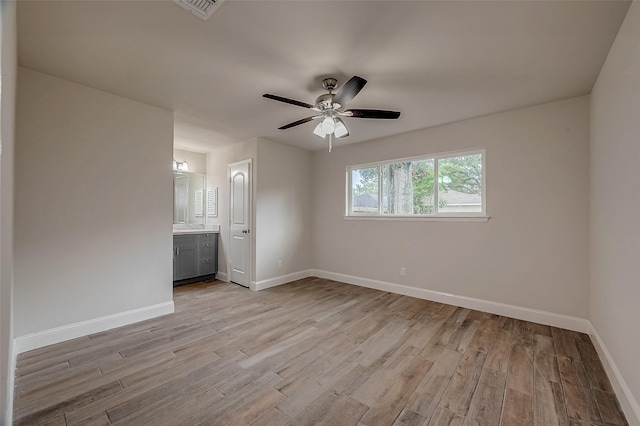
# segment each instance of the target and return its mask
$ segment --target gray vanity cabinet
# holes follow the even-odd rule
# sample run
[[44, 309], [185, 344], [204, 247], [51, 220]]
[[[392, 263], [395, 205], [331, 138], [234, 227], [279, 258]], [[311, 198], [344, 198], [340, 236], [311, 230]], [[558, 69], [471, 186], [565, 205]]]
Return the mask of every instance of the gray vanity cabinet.
[[198, 261], [197, 246], [197, 235], [193, 234], [188, 235], [176, 235], [173, 237], [174, 241], [173, 266], [173, 280], [176, 281], [197, 276]]
[[194, 234], [174, 235], [173, 268], [173, 276], [174, 284], [182, 284], [189, 280], [193, 282], [200, 277], [215, 275], [217, 272], [217, 244], [218, 234], [214, 233], [203, 233], [201, 234]]
[[217, 240], [218, 234], [212, 233], [207, 233], [205, 234], [199, 234], [198, 245], [198, 276], [210, 275], [217, 273]]

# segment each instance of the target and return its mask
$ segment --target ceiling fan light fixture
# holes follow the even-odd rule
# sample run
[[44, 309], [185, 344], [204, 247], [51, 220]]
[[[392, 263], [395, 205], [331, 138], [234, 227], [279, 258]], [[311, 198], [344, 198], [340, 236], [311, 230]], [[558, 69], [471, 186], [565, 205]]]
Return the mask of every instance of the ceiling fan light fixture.
[[348, 131], [345, 125], [342, 121], [343, 120], [337, 120], [335, 124], [335, 132], [334, 130], [335, 137], [340, 138], [345, 136], [348, 135]]
[[321, 126], [322, 130], [327, 134], [331, 134], [335, 131], [336, 125], [335, 121], [331, 117], [327, 117], [322, 121]]
[[[329, 92], [317, 97], [314, 105], [292, 99], [270, 94], [263, 94], [265, 98], [319, 112], [317, 115], [304, 118], [282, 126], [277, 129], [284, 130], [318, 119], [322, 120], [314, 129], [313, 133], [322, 138], [329, 136], [329, 153], [332, 148], [333, 137], [344, 138], [349, 136], [349, 132], [342, 118], [345, 117], [375, 119], [398, 119], [401, 112], [394, 111], [371, 109], [342, 109], [345, 105], [353, 99], [363, 88], [367, 84], [367, 80], [358, 76], [353, 76], [334, 93], [333, 92], [337, 87], [337, 80], [333, 78], [327, 78], [323, 80], [323, 88]], [[205, 1], [203, 0], [179, 0], [183, 1]]]
[[322, 126], [322, 122], [321, 121], [315, 128], [313, 132], [316, 135], [322, 138], [325, 138], [326, 134], [327, 133], [323, 131]]

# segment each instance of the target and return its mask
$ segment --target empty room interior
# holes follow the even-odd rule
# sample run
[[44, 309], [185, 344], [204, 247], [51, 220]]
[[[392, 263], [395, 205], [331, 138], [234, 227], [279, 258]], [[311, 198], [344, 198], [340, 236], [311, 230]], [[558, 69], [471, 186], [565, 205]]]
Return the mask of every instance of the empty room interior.
[[598, 425], [640, 425], [640, 227], [633, 225], [640, 215], [640, 0], [398, 1], [163, 0], [159, 1], [2, 1], [0, 92], [0, 425]]

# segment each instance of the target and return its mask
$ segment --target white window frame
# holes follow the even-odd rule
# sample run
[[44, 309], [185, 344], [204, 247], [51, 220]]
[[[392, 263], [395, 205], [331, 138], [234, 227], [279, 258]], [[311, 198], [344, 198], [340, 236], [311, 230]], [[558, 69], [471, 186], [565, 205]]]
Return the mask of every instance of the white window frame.
[[[484, 149], [452, 151], [428, 155], [423, 155], [348, 166], [346, 169], [346, 194], [345, 219], [403, 220], [469, 220], [480, 219], [487, 220], [486, 211], [486, 150]], [[382, 199], [382, 166], [409, 161], [418, 161], [421, 160], [434, 160], [434, 165], [435, 183], [436, 187], [434, 191], [434, 203], [435, 213], [430, 215], [397, 215], [385, 214], [382, 212], [383, 206]], [[442, 159], [471, 155], [480, 154], [482, 161], [482, 208], [481, 212], [449, 212], [445, 213], [439, 212], [438, 201], [438, 187], [437, 183], [438, 171], [438, 161]], [[360, 169], [372, 168], [378, 167], [378, 213], [366, 212], [352, 212], [352, 171]]]

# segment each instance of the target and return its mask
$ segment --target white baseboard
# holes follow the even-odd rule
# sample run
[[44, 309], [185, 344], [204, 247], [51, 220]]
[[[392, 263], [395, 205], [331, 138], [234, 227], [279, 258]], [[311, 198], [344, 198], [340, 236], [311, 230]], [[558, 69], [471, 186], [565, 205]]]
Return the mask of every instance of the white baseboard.
[[0, 418], [0, 424], [12, 425], [13, 421], [14, 388], [15, 384], [15, 374], [17, 354], [14, 341], [10, 339], [8, 351], [9, 361], [7, 376], [8, 375], [7, 381], [8, 382], [6, 390], [7, 394], [4, 398], [7, 404], [6, 411], [4, 414], [3, 418]]
[[320, 270], [314, 270], [312, 275], [319, 277], [375, 289], [453, 305], [548, 325], [589, 334], [599, 355], [623, 411], [630, 426], [640, 426], [640, 406], [635, 399], [613, 359], [596, 330], [590, 321], [586, 319], [559, 314], [486, 300], [461, 296], [408, 286], [360, 277]]
[[640, 406], [634, 397], [618, 368], [611, 354], [606, 347], [603, 341], [594, 326], [591, 324], [590, 336], [596, 350], [597, 351], [623, 411], [630, 426], [640, 426]]
[[312, 276], [314, 276], [314, 270], [309, 269], [288, 274], [264, 280], [261, 280], [254, 283], [252, 281], [251, 290], [258, 291], [287, 283]]
[[122, 326], [168, 314], [174, 313], [174, 301], [162, 303], [115, 314], [50, 329], [17, 337], [14, 340], [14, 350], [15, 355], [24, 352], [57, 343]]
[[393, 283], [315, 269], [313, 276], [319, 277], [389, 292], [467, 308], [518, 319], [557, 327], [585, 333], [589, 333], [591, 329], [590, 321], [586, 319], [543, 311], [481, 299], [462, 296], [435, 291]]
[[216, 275], [216, 279], [221, 281], [228, 282], [228, 278], [226, 273], [224, 272], [217, 272]]

